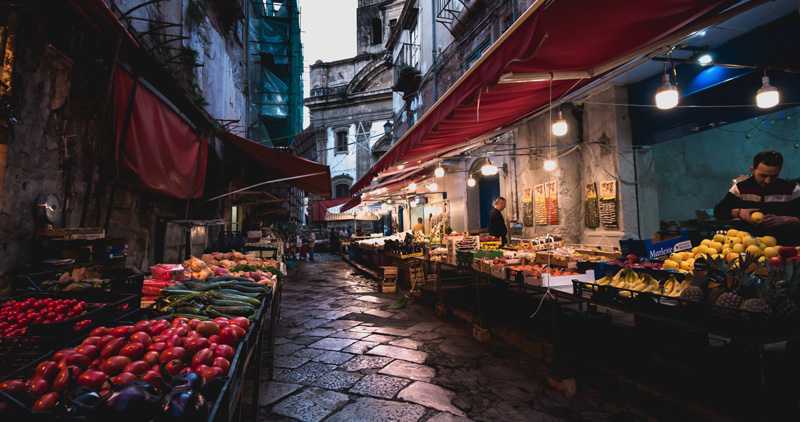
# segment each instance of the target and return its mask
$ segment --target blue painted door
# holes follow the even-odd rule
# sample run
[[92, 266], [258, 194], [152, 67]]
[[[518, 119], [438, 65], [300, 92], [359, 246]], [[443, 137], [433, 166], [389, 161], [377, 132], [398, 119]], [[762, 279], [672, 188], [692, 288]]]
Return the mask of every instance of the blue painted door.
[[491, 209], [494, 205], [494, 201], [500, 196], [499, 179], [499, 175], [495, 175], [493, 176], [481, 176], [478, 180], [480, 211], [480, 223], [482, 229], [488, 229], [488, 220]]

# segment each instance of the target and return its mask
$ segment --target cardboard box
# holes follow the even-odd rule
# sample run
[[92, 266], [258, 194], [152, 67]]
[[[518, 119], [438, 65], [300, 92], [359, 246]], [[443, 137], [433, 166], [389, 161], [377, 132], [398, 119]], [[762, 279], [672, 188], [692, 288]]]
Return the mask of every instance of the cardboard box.
[[548, 264], [558, 266], [567, 267], [569, 263], [569, 257], [561, 255], [557, 255], [549, 252], [536, 252], [535, 262], [536, 264], [543, 265]]
[[578, 280], [588, 282], [594, 282], [595, 278], [594, 271], [589, 269], [585, 274], [558, 276], [552, 276], [546, 273], [541, 274], [541, 278], [525, 276], [524, 279], [525, 284], [542, 287], [572, 286], [572, 280]]
[[633, 239], [627, 240], [622, 239], [619, 241], [622, 255], [633, 254], [641, 258], [651, 259], [662, 256], [668, 255], [674, 252], [689, 250], [692, 248], [690, 239], [687, 230], [681, 229], [680, 231], [674, 230], [658, 231], [652, 239], [637, 240]]
[[491, 270], [492, 262], [491, 260], [483, 259], [485, 260], [481, 260], [481, 266], [480, 271], [489, 274], [491, 274]]
[[506, 280], [506, 268], [508, 268], [504, 265], [492, 265], [491, 269], [491, 273], [493, 277], [501, 279]]

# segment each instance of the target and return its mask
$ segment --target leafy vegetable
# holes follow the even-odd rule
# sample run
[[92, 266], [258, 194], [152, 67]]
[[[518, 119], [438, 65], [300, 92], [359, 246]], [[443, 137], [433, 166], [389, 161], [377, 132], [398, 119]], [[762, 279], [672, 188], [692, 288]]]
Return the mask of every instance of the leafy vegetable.
[[274, 266], [269, 266], [271, 267], [267, 267], [266, 271], [270, 272], [272, 274], [277, 275], [279, 281], [283, 280], [284, 275], [280, 270], [279, 268]]
[[254, 272], [261, 269], [261, 268], [250, 265], [244, 264], [243, 264], [235, 266], [232, 271], [235, 272], [239, 272], [243, 271], [250, 272]]

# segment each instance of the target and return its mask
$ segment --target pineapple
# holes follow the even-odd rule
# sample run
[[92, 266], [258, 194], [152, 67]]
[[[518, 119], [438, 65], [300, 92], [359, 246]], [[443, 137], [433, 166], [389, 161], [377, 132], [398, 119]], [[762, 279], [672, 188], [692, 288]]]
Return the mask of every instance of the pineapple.
[[777, 278], [776, 284], [782, 295], [775, 303], [774, 310], [777, 317], [788, 317], [796, 315], [800, 312], [800, 306], [798, 306], [798, 300], [800, 300], [800, 262], [792, 260], [785, 263], [784, 267], [781, 271], [781, 273]]
[[[708, 268], [718, 271], [727, 276], [728, 276], [737, 261], [733, 260], [729, 262], [722, 256], [719, 256], [716, 258], [710, 258], [708, 261]], [[707, 301], [710, 303], [716, 303], [720, 297], [725, 293], [731, 292], [732, 290], [729, 285], [722, 284], [713, 282], [709, 282], [710, 289], [708, 293]]]
[[[683, 290], [680, 295], [680, 298], [685, 300], [700, 301], [704, 300], [706, 296], [706, 290], [709, 281], [708, 278], [701, 274], [696, 274], [691, 281], [691, 285]], [[685, 276], [690, 277], [690, 273]]]
[[[774, 277], [769, 276], [763, 280], [757, 280], [751, 288], [755, 296], [744, 301], [740, 307], [740, 309], [753, 312], [764, 313], [768, 315], [772, 314], [772, 306], [776, 301], [780, 294], [774, 282]], [[751, 313], [743, 313], [744, 319], [749, 319]], [[775, 275], [774, 272], [770, 275]]]
[[[743, 304], [744, 300], [741, 294], [743, 290], [755, 284], [758, 280], [756, 274], [747, 270], [755, 261], [757, 264], [757, 259], [748, 254], [743, 258], [740, 256], [726, 267], [727, 271], [727, 282], [722, 284], [723, 291], [714, 302], [716, 305], [731, 308], [738, 308]], [[725, 315], [729, 314], [729, 310], [719, 309], [714, 309], [717, 313]]]

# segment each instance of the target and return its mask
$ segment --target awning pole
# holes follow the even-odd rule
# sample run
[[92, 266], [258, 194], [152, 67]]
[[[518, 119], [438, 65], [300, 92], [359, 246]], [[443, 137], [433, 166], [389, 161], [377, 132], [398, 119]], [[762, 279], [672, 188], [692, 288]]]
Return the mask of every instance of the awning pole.
[[273, 180], [263, 182], [230, 192], [207, 200], [208, 202], [225, 197], [247, 190], [260, 186], [268, 184], [290, 180], [320, 175], [327, 174], [326, 172], [317, 172], [319, 173], [314, 173]]

